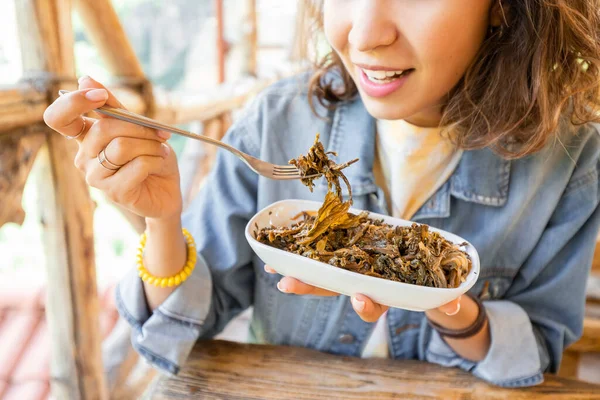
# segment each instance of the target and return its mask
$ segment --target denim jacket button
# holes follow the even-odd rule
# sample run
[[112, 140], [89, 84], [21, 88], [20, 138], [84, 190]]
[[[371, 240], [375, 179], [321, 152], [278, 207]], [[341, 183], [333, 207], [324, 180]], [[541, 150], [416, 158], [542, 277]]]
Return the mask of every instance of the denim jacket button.
[[343, 334], [338, 337], [339, 342], [340, 342], [344, 344], [349, 344], [353, 343], [355, 339], [353, 335], [349, 334]]

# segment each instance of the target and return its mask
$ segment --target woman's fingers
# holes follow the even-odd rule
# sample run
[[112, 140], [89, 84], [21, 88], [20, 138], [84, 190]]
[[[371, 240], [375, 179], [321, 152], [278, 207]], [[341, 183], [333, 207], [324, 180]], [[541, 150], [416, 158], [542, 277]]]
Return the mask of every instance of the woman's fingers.
[[99, 181], [115, 174], [118, 168], [122, 168], [135, 159], [142, 156], [151, 156], [165, 159], [170, 154], [171, 148], [166, 144], [155, 140], [126, 137], [121, 136], [113, 139], [108, 143], [104, 149], [104, 166], [99, 163], [98, 155], [88, 160], [89, 164], [86, 169], [86, 178], [88, 183], [92, 186], [97, 187]]
[[[361, 294], [357, 294], [351, 298], [351, 302], [354, 309], [361, 318], [367, 322], [375, 322], [390, 308], [374, 302], [369, 298]], [[302, 295], [331, 296], [339, 296], [339, 293], [334, 292], [309, 285], [291, 277], [283, 277], [277, 284], [278, 289], [282, 292], [291, 294]], [[267, 273], [276, 274], [275, 270], [267, 265], [263, 266]]]
[[104, 90], [106, 93], [106, 99], [105, 104], [112, 107], [125, 108], [119, 100], [103, 85], [92, 78], [88, 76], [84, 76], [79, 79], [79, 90], [96, 90], [99, 96]]
[[157, 156], [166, 158], [170, 152], [170, 148], [166, 143], [162, 143], [156, 140], [134, 138], [128, 137], [117, 137], [109, 142], [109, 143], [104, 150], [106, 158], [111, 162], [119, 166], [123, 166], [137, 157], [142, 155]]
[[264, 269], [267, 273], [274, 274], [275, 274], [278, 272], [269, 266], [265, 264]]
[[351, 298], [351, 302], [354, 309], [359, 316], [366, 322], [375, 322], [387, 311], [389, 307], [373, 302], [370, 298], [361, 294], [357, 294]]
[[300, 295], [328, 296], [339, 296], [339, 293], [334, 292], [309, 285], [298, 280], [294, 278], [288, 277], [284, 277], [278, 282], [277, 286], [280, 291], [284, 293]]
[[[102, 89], [107, 91], [108, 97], [106, 101], [106, 105], [119, 108], [126, 109], [118, 99], [114, 96], [110, 90], [109, 90], [103, 85], [92, 78], [88, 76], [84, 76], [79, 79], [79, 89]], [[170, 132], [160, 131], [161, 138], [165, 139], [169, 139], [171, 136]], [[106, 116], [101, 114], [97, 114], [102, 118], [109, 118]]]
[[[86, 89], [72, 92], [58, 98], [45, 111], [43, 117], [46, 124], [56, 131], [67, 137], [73, 137], [81, 133], [84, 123], [82, 115], [104, 104], [108, 98], [108, 93], [105, 91], [98, 92], [94, 89]], [[90, 126], [87, 126], [85, 130], [89, 130]]]
[[157, 156], [140, 156], [129, 162], [119, 169], [116, 173], [105, 180], [110, 190], [108, 193], [112, 200], [122, 204], [126, 204], [136, 199], [131, 198], [132, 192], [140, 188], [142, 183], [151, 175], [158, 175], [162, 174], [166, 164], [163, 157]]
[[[161, 137], [161, 133], [155, 130], [111, 118], [105, 118], [96, 121], [87, 133], [82, 142], [79, 156], [88, 159], [95, 158], [99, 152], [107, 147], [114, 140], [118, 138], [129, 138], [151, 140], [155, 141], [159, 144], [166, 141], [165, 136]], [[134, 150], [133, 148], [127, 148], [123, 146], [118, 146], [126, 152], [130, 152]], [[111, 159], [111, 161], [117, 164], [124, 164], [120, 161]], [[110, 157], [111, 153], [106, 155]]]
[[[332, 296], [339, 296], [339, 293], [334, 292], [312, 286], [304, 283], [294, 278], [288, 277], [283, 277], [277, 285], [278, 289], [282, 292], [285, 293], [301, 295]], [[277, 274], [277, 271], [265, 264], [264, 269], [267, 273], [273, 274]]]
[[150, 175], [157, 175], [162, 173], [165, 167], [165, 163], [163, 157], [142, 155], [136, 158], [117, 170], [111, 172], [108, 176], [102, 177], [103, 173], [98, 171], [104, 168], [98, 164], [90, 167], [86, 179], [89, 185], [97, 188], [103, 191], [109, 199], [119, 204], [126, 206], [135, 202], [141, 194], [139, 191], [142, 186], [142, 182], [147, 179]]

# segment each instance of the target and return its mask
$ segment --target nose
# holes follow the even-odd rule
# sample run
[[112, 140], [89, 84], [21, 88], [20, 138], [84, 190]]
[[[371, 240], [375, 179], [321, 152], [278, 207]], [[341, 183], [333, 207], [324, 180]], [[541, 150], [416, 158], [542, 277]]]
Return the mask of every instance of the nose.
[[355, 8], [351, 29], [349, 33], [348, 40], [349, 44], [357, 50], [362, 52], [366, 52], [393, 44], [398, 39], [398, 30], [391, 17], [386, 11], [387, 7], [383, 7], [376, 4], [379, 0], [368, 0], [360, 2], [361, 6]]

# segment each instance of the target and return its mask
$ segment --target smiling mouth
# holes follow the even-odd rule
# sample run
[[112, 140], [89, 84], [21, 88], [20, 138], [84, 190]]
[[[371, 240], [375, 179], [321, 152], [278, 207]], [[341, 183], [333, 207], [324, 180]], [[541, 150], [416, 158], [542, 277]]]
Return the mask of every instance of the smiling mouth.
[[397, 70], [386, 71], [384, 70], [371, 70], [363, 68], [360, 68], [364, 73], [368, 80], [374, 83], [379, 84], [385, 84], [390, 83], [396, 80], [414, 70], [415, 69]]

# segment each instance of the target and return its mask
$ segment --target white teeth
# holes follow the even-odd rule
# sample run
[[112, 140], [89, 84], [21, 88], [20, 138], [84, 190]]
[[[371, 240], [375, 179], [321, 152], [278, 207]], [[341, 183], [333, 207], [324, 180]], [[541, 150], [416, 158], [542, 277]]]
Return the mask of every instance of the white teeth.
[[403, 70], [393, 71], [388, 71], [378, 70], [378, 71], [363, 69], [364, 72], [369, 80], [378, 83], [387, 82], [393, 79], [390, 78], [396, 78], [401, 75], [404, 71]]

